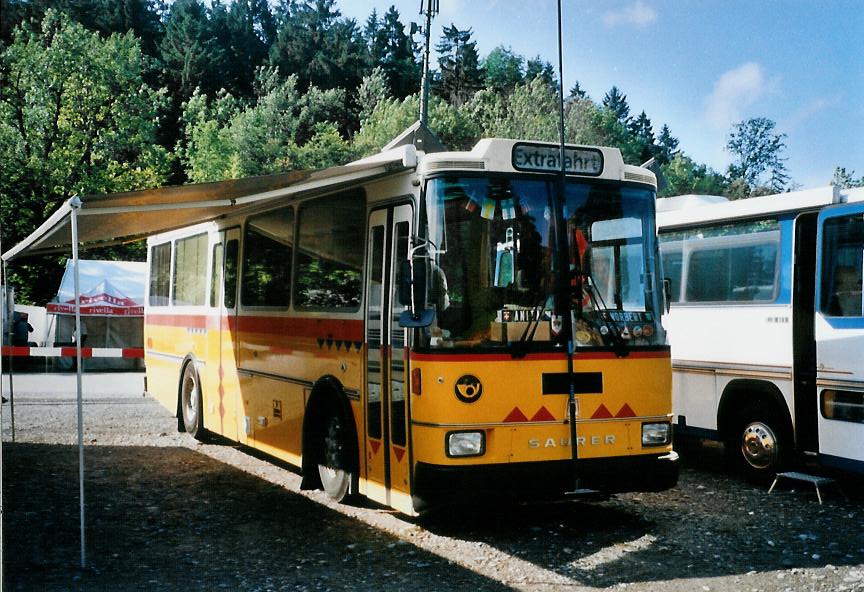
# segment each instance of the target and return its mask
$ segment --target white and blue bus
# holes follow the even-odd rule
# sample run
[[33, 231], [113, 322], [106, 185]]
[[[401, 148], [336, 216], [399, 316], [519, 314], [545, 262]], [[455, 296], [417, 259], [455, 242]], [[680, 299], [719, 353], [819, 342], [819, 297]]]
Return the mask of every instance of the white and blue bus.
[[732, 457], [750, 477], [765, 479], [806, 456], [817, 457], [819, 464], [864, 474], [864, 300], [861, 281], [864, 274], [864, 188], [844, 190], [831, 187], [731, 201], [715, 196], [683, 196], [657, 200], [658, 226], [664, 276], [671, 308], [664, 321], [673, 349], [673, 411], [676, 433], [723, 441]]

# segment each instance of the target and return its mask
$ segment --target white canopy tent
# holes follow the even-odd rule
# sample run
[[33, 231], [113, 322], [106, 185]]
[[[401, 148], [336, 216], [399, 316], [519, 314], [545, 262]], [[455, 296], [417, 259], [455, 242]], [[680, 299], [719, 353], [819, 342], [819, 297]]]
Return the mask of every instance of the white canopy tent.
[[[405, 143], [394, 141], [383, 152], [347, 165], [314, 171], [302, 171], [212, 183], [181, 186], [105, 195], [74, 196], [65, 202], [37, 229], [21, 242], [2, 254], [4, 264], [28, 256], [72, 251], [73, 273], [73, 295], [76, 335], [81, 335], [81, 287], [79, 269], [79, 248], [84, 249], [130, 242], [195, 223], [214, 220], [247, 207], [251, 208], [266, 201], [327, 192], [344, 185], [376, 178], [394, 172], [416, 167], [417, 157], [413, 133], [406, 136]], [[86, 567], [85, 540], [83, 415], [81, 361], [81, 342], [76, 340], [81, 560], [81, 567]]]

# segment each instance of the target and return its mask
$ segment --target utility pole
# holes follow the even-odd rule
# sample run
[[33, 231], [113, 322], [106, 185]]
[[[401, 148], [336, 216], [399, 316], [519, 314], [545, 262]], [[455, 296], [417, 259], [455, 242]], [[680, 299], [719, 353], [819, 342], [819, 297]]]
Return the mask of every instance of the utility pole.
[[420, 14], [425, 16], [425, 25], [422, 30], [425, 39], [424, 48], [423, 69], [421, 79], [420, 121], [422, 125], [426, 126], [428, 117], [429, 77], [429, 70], [431, 23], [433, 16], [439, 13], [439, 0], [421, 0], [421, 7]]

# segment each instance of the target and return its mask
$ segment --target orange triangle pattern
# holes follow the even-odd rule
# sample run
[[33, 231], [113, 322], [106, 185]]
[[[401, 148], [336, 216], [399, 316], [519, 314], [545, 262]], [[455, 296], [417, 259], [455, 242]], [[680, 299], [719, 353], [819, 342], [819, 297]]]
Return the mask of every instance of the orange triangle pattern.
[[371, 447], [374, 454], [378, 454], [377, 453], [381, 445], [381, 442], [377, 440], [371, 440], [369, 441], [370, 447]]
[[608, 409], [604, 404], [600, 404], [600, 405], [593, 415], [592, 414], [591, 419], [607, 419], [613, 417], [611, 413]]
[[397, 462], [401, 462], [402, 459], [405, 453], [405, 449], [399, 448], [394, 446], [393, 449], [394, 454], [397, 460]]
[[514, 409], [510, 413], [503, 421], [506, 423], [525, 422], [529, 420], [524, 414], [518, 407], [514, 407]]
[[549, 421], [555, 419], [553, 415], [544, 407], [546, 406], [542, 406], [534, 415], [531, 419], [531, 421]]
[[636, 415], [635, 413], [629, 405], [625, 403], [616, 415], [615, 418], [620, 418], [635, 417]]

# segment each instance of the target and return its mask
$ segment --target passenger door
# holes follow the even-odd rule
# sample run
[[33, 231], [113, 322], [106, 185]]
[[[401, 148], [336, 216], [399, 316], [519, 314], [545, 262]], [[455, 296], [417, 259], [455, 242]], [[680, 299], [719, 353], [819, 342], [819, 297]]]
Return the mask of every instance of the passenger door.
[[827, 208], [820, 213], [818, 221], [817, 286], [815, 325], [817, 382], [819, 413], [818, 422], [819, 428], [820, 460], [825, 464], [850, 468], [854, 465], [864, 469], [864, 349], [864, 297], [862, 293], [862, 279], [864, 275], [864, 203], [854, 203]]
[[402, 505], [394, 497], [402, 498], [402, 503], [410, 503], [409, 410], [405, 382], [406, 365], [405, 344], [406, 331], [399, 326], [398, 318], [402, 308], [397, 301], [397, 274], [399, 262], [407, 258], [409, 238], [411, 234], [412, 209], [410, 205], [401, 205], [373, 211], [369, 218], [367, 263], [366, 310], [366, 391], [365, 396], [366, 422], [364, 439], [366, 492], [370, 498], [388, 505]]

